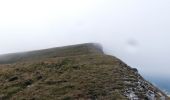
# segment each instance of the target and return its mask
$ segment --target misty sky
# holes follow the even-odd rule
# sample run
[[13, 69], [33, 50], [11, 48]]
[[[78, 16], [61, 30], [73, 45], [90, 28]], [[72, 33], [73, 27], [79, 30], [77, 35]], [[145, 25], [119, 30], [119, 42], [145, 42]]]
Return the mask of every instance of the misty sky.
[[170, 0], [1, 0], [0, 3], [0, 54], [24, 51], [54, 47], [72, 44], [82, 43], [87, 42], [94, 42], [101, 43], [104, 47], [105, 51], [109, 54], [115, 55], [120, 58], [124, 61], [130, 66], [138, 68], [141, 74], [154, 76], [159, 75], [166, 76], [170, 75], [170, 7]]

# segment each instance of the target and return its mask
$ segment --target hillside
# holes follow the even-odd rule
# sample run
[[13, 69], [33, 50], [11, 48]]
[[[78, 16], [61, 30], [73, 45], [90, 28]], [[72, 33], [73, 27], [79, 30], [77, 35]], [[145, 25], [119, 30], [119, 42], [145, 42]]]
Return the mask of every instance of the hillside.
[[168, 100], [167, 96], [157, 88], [147, 81], [139, 74], [137, 69], [130, 67], [115, 57], [104, 54], [100, 45], [91, 43], [83, 44], [69, 46], [40, 50], [22, 53], [17, 53], [2, 55], [0, 57], [0, 100], [143, 100]]
[[88, 54], [94, 54], [103, 53], [103, 51], [100, 45], [98, 44], [91, 43], [87, 43], [82, 45], [81, 44], [77, 45], [74, 45], [62, 47], [53, 48], [41, 50], [32, 51], [19, 53], [15, 53], [0, 55], [0, 64], [6, 64], [18, 62], [24, 61], [28, 61], [31, 60], [31, 61], [39, 59], [50, 58], [61, 57], [70, 56], [74, 56]]

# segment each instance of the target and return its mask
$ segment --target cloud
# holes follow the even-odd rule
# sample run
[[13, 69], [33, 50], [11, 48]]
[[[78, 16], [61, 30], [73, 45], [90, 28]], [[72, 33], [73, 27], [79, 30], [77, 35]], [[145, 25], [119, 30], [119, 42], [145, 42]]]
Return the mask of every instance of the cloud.
[[61, 46], [65, 45], [81, 43], [88, 42], [97, 42], [101, 43], [104, 47], [106, 52], [109, 54], [115, 55], [133, 67], [137, 67], [142, 73], [149, 74], [155, 74], [168, 75], [170, 63], [169, 62], [169, 52], [170, 48], [169, 45], [170, 41], [169, 36], [170, 19], [169, 7], [170, 3], [169, 0], [159, 1], [161, 0], [150, 0], [152, 1], [145, 0], [139, 1], [141, 0], [106, 0], [70, 0], [31, 0], [27, 1], [19, 0], [6, 0], [0, 2], [0, 54], [4, 53], [26, 51], [30, 50]]

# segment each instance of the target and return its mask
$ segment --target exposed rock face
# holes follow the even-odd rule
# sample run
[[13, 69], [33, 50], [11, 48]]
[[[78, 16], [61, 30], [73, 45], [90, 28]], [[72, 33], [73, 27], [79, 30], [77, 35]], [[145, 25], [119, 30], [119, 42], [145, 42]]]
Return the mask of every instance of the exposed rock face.
[[106, 55], [104, 54], [101, 46], [97, 44], [88, 43], [88, 44], [77, 45], [65, 47], [55, 48], [43, 50], [34, 51], [25, 53], [19, 53], [4, 55], [0, 57], [0, 100], [36, 100], [168, 100], [168, 97], [161, 91], [143, 78], [138, 72], [137, 68], [132, 68], [127, 65], [120, 60], [115, 57]]

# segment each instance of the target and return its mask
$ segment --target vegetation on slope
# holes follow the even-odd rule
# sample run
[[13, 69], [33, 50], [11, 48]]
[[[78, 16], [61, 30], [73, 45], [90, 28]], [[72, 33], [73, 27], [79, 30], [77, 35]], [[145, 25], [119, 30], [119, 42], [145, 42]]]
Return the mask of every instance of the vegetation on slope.
[[[10, 59], [6, 60], [5, 64], [0, 64], [0, 100], [61, 100], [128, 100], [129, 91], [135, 91], [135, 93], [139, 98], [144, 99], [148, 97], [145, 92], [149, 91], [145, 87], [150, 88], [153, 86], [145, 82], [143, 78], [137, 73], [137, 69], [132, 68], [128, 66], [118, 59], [112, 56], [104, 55], [100, 48], [93, 46], [89, 46], [89, 44], [74, 46], [70, 51], [62, 48], [62, 50], [56, 49], [50, 52], [49, 55], [41, 51], [39, 52], [40, 56], [37, 56], [37, 53], [28, 56], [18, 60], [14, 62]], [[155, 89], [155, 94], [157, 98], [161, 98], [159, 94], [165, 95], [160, 92], [157, 93], [158, 90], [154, 88], [151, 89]], [[143, 84], [139, 88], [135, 88], [140, 85], [138, 84]], [[145, 83], [139, 83], [143, 81]], [[45, 50], [46, 52], [49, 50]], [[63, 53], [61, 56], [61, 52]], [[139, 91], [137, 90], [142, 89]]]
[[98, 98], [98, 99], [121, 98], [126, 98], [122, 94], [120, 90], [124, 88], [121, 78], [121, 74], [123, 74], [123, 70], [119, 70], [118, 62], [112, 61], [112, 57], [110, 57], [99, 55], [86, 55], [82, 56], [75, 57], [59, 58], [55, 58], [48, 60], [31, 63], [32, 62], [26, 63], [20, 63], [9, 65], [5, 65], [0, 67], [0, 81], [1, 81], [0, 85], [1, 91], [0, 89], [1, 98], [6, 99], [14, 99], [18, 100], [27, 99], [50, 100], [54, 100], [54, 98], [57, 100], [68, 100], [81, 99], [83, 100], [90, 99], [94, 100]]
[[19, 62], [24, 61], [31, 61], [40, 59], [49, 58], [61, 57], [70, 56], [74, 56], [86, 54], [103, 54], [103, 52], [102, 48], [99, 44], [93, 43], [87, 43], [85, 44], [73, 45], [61, 47], [47, 49], [41, 50], [31, 51], [29, 52], [15, 53], [0, 55], [0, 64], [6, 64]]

